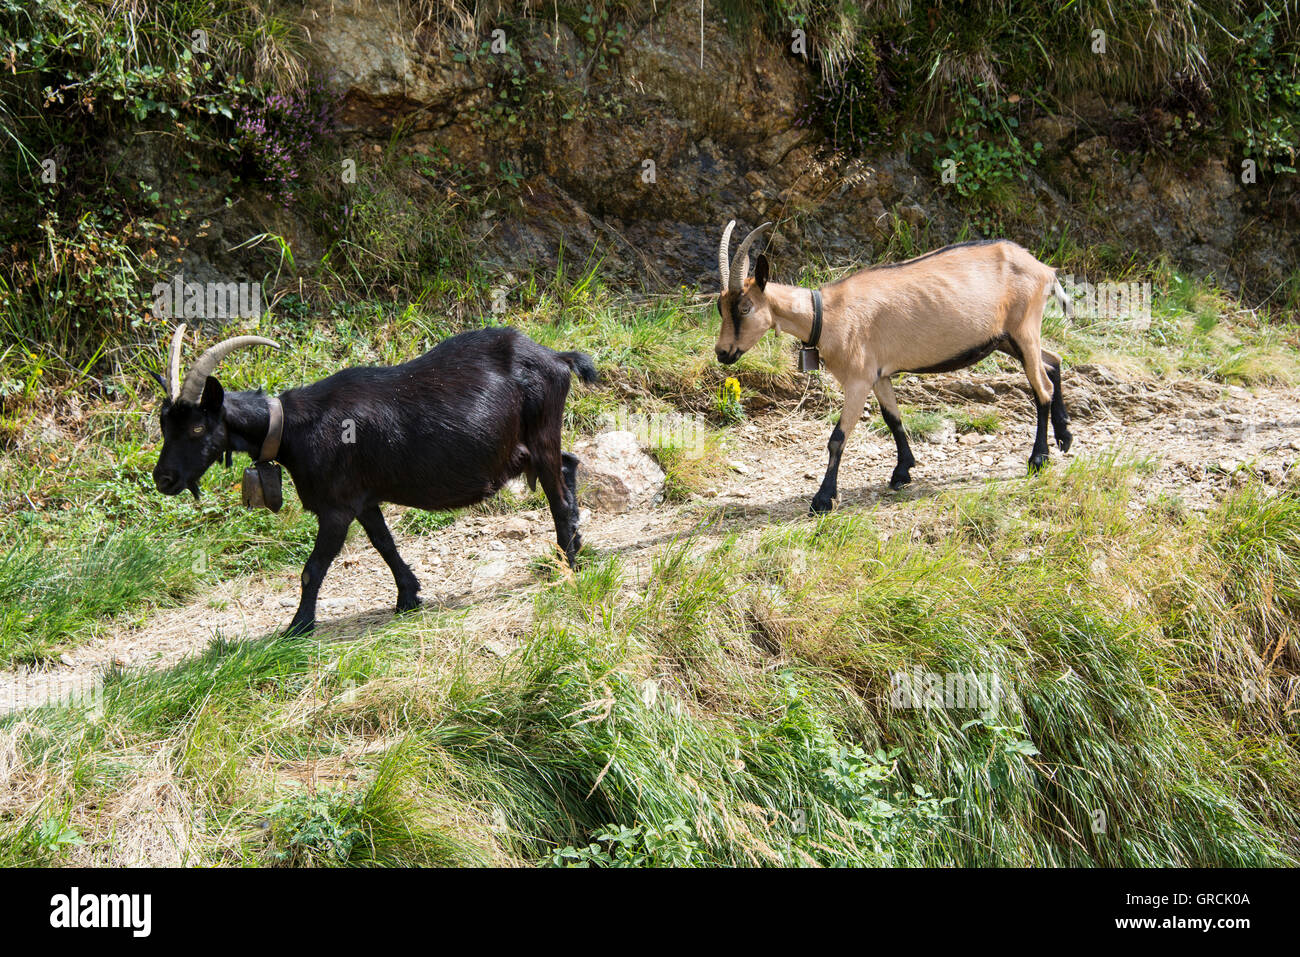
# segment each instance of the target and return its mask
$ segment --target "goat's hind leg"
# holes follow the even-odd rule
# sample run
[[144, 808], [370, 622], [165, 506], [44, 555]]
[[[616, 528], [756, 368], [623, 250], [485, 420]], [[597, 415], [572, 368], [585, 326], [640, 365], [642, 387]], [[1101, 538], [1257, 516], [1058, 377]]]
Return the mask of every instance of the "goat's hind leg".
[[576, 497], [576, 473], [579, 459], [574, 454], [560, 451], [560, 431], [558, 420], [553, 429], [554, 437], [542, 434], [546, 430], [541, 430], [529, 444], [530, 464], [546, 495], [556, 530], [557, 540], [571, 568], [577, 568], [577, 555], [582, 546], [578, 525], [579, 512]]
[[557, 540], [570, 567], [577, 569], [577, 554], [583, 546], [578, 527], [578, 510], [575, 496], [556, 462], [556, 467], [539, 467], [538, 475], [549, 504], [556, 531]]
[[897, 463], [890, 480], [890, 489], [897, 490], [910, 483], [910, 469], [915, 463], [901, 418], [891, 380], [883, 376], [878, 379], [873, 388], [881, 409], [882, 416], [896, 443]]
[[580, 461], [577, 456], [569, 452], [561, 452], [561, 472], [565, 502], [572, 522], [572, 533], [570, 541], [574, 558], [569, 558], [572, 567], [574, 559], [582, 547], [582, 542], [579, 527], [580, 521], [580, 511], [577, 499], [577, 471]]
[[362, 511], [359, 516], [359, 520], [366, 532], [371, 543], [383, 558], [393, 573], [398, 592], [396, 609], [400, 612], [411, 610], [419, 606], [418, 592], [420, 588], [420, 583], [410, 568], [401, 557], [378, 505], [374, 505]]
[[1042, 360], [1053, 389], [1050, 417], [1056, 444], [1062, 452], [1067, 452], [1072, 444], [1072, 435], [1068, 428], [1069, 418], [1063, 399], [1061, 381], [1061, 359], [1053, 353], [1044, 349], [1041, 353]]
[[1036, 336], [1012, 340], [1012, 354], [1021, 360], [1031, 387], [1037, 417], [1035, 439], [1027, 469], [1032, 474], [1040, 470], [1049, 461], [1049, 451], [1047, 441], [1047, 425], [1053, 402], [1054, 389]]

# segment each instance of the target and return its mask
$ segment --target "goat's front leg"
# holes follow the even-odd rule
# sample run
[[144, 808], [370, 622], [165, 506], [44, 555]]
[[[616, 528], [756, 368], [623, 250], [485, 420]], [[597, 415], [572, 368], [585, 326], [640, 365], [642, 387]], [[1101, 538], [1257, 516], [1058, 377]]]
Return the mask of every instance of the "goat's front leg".
[[286, 632], [291, 635], [306, 635], [314, 629], [317, 597], [326, 572], [343, 545], [353, 516], [345, 512], [331, 512], [318, 513], [318, 532], [315, 544], [302, 573], [302, 587], [300, 604]]
[[865, 407], [868, 385], [863, 381], [854, 381], [845, 385], [845, 399], [841, 416], [832, 432], [828, 445], [828, 466], [822, 483], [810, 506], [810, 511], [814, 513], [825, 513], [830, 511], [838, 494], [838, 471], [844, 446], [857, 424]]
[[410, 568], [401, 557], [378, 505], [374, 505], [362, 511], [358, 517], [371, 543], [383, 558], [393, 574], [398, 592], [396, 609], [400, 612], [415, 609], [420, 603], [418, 594], [420, 583]]
[[901, 416], [890, 378], [882, 376], [875, 383], [873, 389], [881, 408], [881, 414], [895, 441], [897, 453], [897, 463], [890, 480], [890, 489], [897, 490], [910, 483], [910, 468], [915, 464], [906, 433], [902, 425]]
[[576, 511], [577, 507], [576, 493], [577, 489], [577, 471], [580, 461], [575, 454], [568, 452], [561, 452], [562, 473], [568, 492], [568, 497], [573, 507]]

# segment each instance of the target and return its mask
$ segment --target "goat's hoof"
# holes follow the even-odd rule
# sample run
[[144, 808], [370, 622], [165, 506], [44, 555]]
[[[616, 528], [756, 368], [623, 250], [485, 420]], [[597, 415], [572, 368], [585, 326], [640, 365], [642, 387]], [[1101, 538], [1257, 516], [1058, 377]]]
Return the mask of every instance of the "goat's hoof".
[[411, 611], [418, 609], [422, 603], [421, 599], [416, 595], [405, 597], [399, 596], [396, 607], [397, 612], [400, 613]]
[[1056, 443], [1061, 452], [1068, 452], [1072, 442], [1072, 433], [1065, 432], [1056, 436]]
[[579, 566], [579, 557], [585, 547], [580, 536], [575, 533], [571, 540], [570, 547], [564, 550], [565, 558], [567, 563], [572, 570], [577, 571]]
[[811, 502], [810, 509], [810, 514], [825, 514], [831, 512], [834, 506], [834, 497], [829, 495], [825, 496], [819, 493]]
[[1047, 453], [1039, 453], [1031, 456], [1028, 463], [1028, 474], [1034, 475], [1040, 472], [1049, 463], [1049, 457]]
[[283, 633], [283, 637], [288, 638], [299, 638], [308, 636], [314, 631], [316, 623], [314, 619], [308, 620], [295, 620], [290, 623]]
[[911, 483], [910, 472], [904, 472], [902, 473], [896, 473], [890, 478], [889, 486], [892, 491], [899, 491]]

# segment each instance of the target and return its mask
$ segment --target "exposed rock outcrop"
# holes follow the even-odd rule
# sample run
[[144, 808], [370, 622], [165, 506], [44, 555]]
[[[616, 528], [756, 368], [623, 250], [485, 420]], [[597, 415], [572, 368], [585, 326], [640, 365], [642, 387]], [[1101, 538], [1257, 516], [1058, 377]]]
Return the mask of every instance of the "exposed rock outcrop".
[[[472, 236], [484, 261], [506, 268], [551, 267], [563, 246], [566, 262], [582, 261], [595, 246], [612, 276], [657, 287], [712, 282], [718, 229], [733, 216], [745, 228], [771, 218], [781, 224], [772, 238], [777, 275], [792, 274], [806, 253], [844, 262], [883, 258], [893, 215], [910, 224], [924, 246], [952, 242], [965, 219], [927, 160], [896, 151], [851, 158], [826, 156], [817, 134], [796, 122], [809, 95], [810, 71], [804, 62], [777, 44], [734, 35], [714, 16], [701, 25], [697, 6], [652, 4], [620, 40], [616, 54], [581, 41], [561, 17], [502, 20], [510, 55], [485, 52], [490, 36], [467, 33], [464, 24], [421, 24], [405, 3], [309, 0], [302, 15], [320, 66], [345, 95], [345, 135], [364, 143], [388, 140], [401, 127], [400, 149], [440, 155], [462, 168], [508, 168], [513, 174], [498, 196], [505, 214], [479, 220]], [[1010, 238], [1037, 247], [1066, 231], [1078, 243], [1108, 242], [1152, 259], [1163, 253], [1185, 267], [1261, 297], [1285, 280], [1300, 263], [1295, 192], [1241, 183], [1238, 157], [1210, 157], [1188, 168], [1176, 159], [1134, 154], [1108, 124], [1118, 105], [1084, 101], [1068, 116], [1032, 116], [1025, 132], [1045, 146]], [[483, 123], [485, 113], [517, 87], [533, 91], [525, 107], [498, 123]]]

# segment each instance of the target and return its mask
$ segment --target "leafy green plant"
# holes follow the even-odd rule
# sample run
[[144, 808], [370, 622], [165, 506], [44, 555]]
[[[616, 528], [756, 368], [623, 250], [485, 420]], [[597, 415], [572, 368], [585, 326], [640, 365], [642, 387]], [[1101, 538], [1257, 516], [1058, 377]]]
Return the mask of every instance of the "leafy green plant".
[[347, 864], [355, 849], [366, 840], [364, 817], [365, 794], [320, 790], [292, 796], [267, 811], [272, 840], [266, 855], [274, 862], [298, 866], [328, 864]]
[[[950, 169], [955, 175], [952, 184], [959, 196], [969, 199], [987, 199], [1002, 186], [1029, 179], [1028, 167], [1035, 166], [1043, 148], [1037, 141], [1027, 148], [1018, 136], [1019, 121], [1011, 101], [995, 99], [987, 103], [983, 97], [968, 92], [948, 125], [948, 136], [934, 156], [934, 168], [941, 176]], [[935, 136], [927, 131], [921, 135], [925, 143], [936, 144]]]
[[1246, 121], [1233, 130], [1233, 135], [1243, 146], [1248, 157], [1257, 157], [1278, 173], [1294, 174], [1297, 151], [1300, 147], [1300, 49], [1294, 36], [1284, 37], [1290, 26], [1282, 24], [1279, 10], [1266, 6], [1246, 26], [1233, 64], [1243, 86], [1242, 109]]
[[677, 817], [660, 827], [639, 824], [629, 827], [610, 826], [596, 834], [593, 842], [582, 848], [567, 846], [554, 852], [550, 859], [551, 866], [628, 868], [647, 867], [689, 867], [698, 863], [700, 848], [687, 822]]
[[83, 846], [85, 842], [78, 830], [63, 819], [52, 817], [42, 823], [33, 834], [29, 850], [39, 854], [44, 852], [58, 856], [66, 847]]

